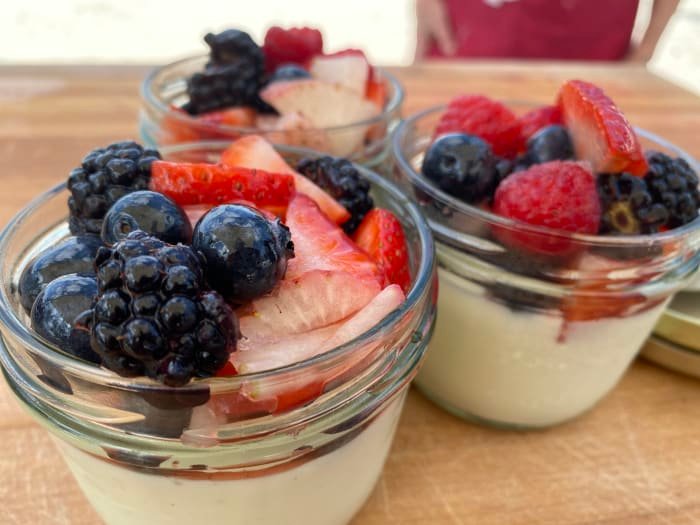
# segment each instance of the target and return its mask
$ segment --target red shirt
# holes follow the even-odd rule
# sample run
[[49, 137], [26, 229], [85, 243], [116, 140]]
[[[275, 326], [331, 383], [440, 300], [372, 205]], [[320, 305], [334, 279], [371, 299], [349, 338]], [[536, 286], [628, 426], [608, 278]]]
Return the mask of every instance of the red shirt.
[[[445, 0], [458, 46], [455, 58], [468, 57], [497, 57], [596, 60], [620, 60], [627, 54], [639, 0], [488, 0]], [[435, 45], [428, 53], [428, 57], [443, 57]]]

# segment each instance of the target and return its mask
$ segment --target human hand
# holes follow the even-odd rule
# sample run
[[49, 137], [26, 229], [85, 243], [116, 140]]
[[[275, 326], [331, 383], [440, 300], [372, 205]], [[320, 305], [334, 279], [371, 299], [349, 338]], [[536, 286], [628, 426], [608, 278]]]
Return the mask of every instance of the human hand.
[[631, 62], [635, 62], [644, 64], [648, 62], [652, 57], [654, 53], [654, 48], [643, 44], [640, 44], [635, 46], [631, 46], [626, 56], [625, 57], [625, 61]]
[[448, 14], [443, 0], [416, 0], [415, 8], [416, 12], [417, 28], [417, 34], [415, 60], [419, 61], [425, 58], [430, 44], [434, 41], [442, 53], [447, 56], [451, 56], [456, 53], [457, 47], [455, 39], [452, 31]]

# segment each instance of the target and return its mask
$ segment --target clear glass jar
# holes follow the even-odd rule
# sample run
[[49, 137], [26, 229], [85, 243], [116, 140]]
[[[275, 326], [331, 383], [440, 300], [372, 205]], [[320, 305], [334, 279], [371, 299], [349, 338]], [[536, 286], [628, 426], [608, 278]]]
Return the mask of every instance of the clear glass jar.
[[[435, 314], [435, 286], [434, 248], [430, 231], [417, 207], [383, 177], [359, 167], [370, 182], [376, 203], [396, 213], [406, 230], [413, 281], [405, 302], [362, 336], [328, 352], [294, 365], [261, 373], [194, 381], [182, 388], [169, 388], [145, 378], [122, 378], [109, 371], [72, 358], [49, 346], [32, 332], [16, 293], [19, 274], [32, 256], [66, 235], [66, 190], [63, 184], [38, 197], [14, 218], [0, 235], [0, 363], [11, 390], [39, 423], [49, 430], [86, 496], [108, 525], [171, 525], [199, 523], [210, 525], [303, 523], [307, 525], [345, 525], [366, 500], [378, 478], [393, 437], [406, 392], [428, 343]], [[165, 159], [216, 160], [228, 141], [163, 148]], [[298, 407], [276, 411], [270, 400], [276, 389], [292, 387], [302, 393], [311, 383], [324, 386]], [[298, 157], [298, 150], [281, 149], [286, 157]]]
[[[690, 280], [699, 266], [700, 220], [665, 233], [641, 236], [599, 236], [571, 234], [514, 221], [464, 203], [436, 188], [421, 172], [422, 159], [444, 107], [438, 107], [420, 113], [401, 123], [394, 136], [395, 176], [420, 205], [436, 238], [439, 282], [438, 319], [426, 361], [415, 382], [431, 400], [460, 417], [502, 427], [515, 428], [545, 427], [563, 422], [588, 410], [614, 387], [640, 349], [671, 296]], [[687, 154], [647, 132], [637, 130], [644, 147], [680, 155], [693, 162]], [[521, 247], [523, 241], [549, 248], [538, 254]]]
[[[203, 122], [177, 109], [187, 100], [186, 79], [194, 73], [203, 70], [208, 56], [196, 56], [174, 62], [155, 69], [144, 79], [141, 88], [142, 107], [139, 118], [139, 127], [142, 140], [150, 146], [155, 147], [186, 142], [227, 139], [232, 140], [246, 134], [257, 134], [265, 136], [270, 142], [309, 148], [344, 157], [377, 171], [387, 171], [390, 158], [390, 133], [401, 118], [401, 108], [404, 97], [403, 89], [395, 77], [383, 70], [376, 68], [376, 73], [386, 86], [387, 100], [384, 109], [379, 115], [365, 121], [347, 123], [340, 126], [316, 129], [296, 129], [284, 131], [276, 131], [259, 127], [241, 127]], [[348, 152], [344, 146], [349, 143], [360, 143], [357, 147]]]

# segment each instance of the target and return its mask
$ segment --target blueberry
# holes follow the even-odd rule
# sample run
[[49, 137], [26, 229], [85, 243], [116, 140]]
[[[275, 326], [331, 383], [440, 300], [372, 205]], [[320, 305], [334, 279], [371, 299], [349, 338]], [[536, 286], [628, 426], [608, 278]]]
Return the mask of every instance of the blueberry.
[[96, 363], [100, 363], [100, 359], [92, 350], [90, 344], [90, 334], [88, 330], [76, 327], [75, 318], [92, 308], [94, 298], [97, 296], [97, 285], [94, 277], [70, 274], [53, 279], [38, 296], [31, 311], [31, 326], [39, 335], [62, 350], [79, 358]]
[[498, 181], [497, 160], [488, 144], [478, 137], [460, 133], [454, 133], [441, 136], [434, 141], [428, 149], [425, 155], [422, 167], [423, 174], [437, 184], [440, 189], [469, 203], [476, 203], [491, 197]]
[[20, 302], [27, 312], [30, 311], [37, 296], [48, 283], [61, 276], [73, 273], [85, 275], [95, 275], [93, 262], [97, 251], [103, 244], [97, 235], [83, 235], [68, 238], [56, 245], [40, 253], [23, 271], [19, 281]]
[[192, 247], [203, 254], [207, 262], [207, 277], [210, 284], [226, 298], [235, 302], [249, 301], [271, 291], [277, 283], [285, 275], [288, 259], [293, 258], [293, 246], [289, 229], [277, 220], [271, 221], [255, 209], [242, 205], [223, 205], [212, 209], [200, 219], [194, 230]]
[[573, 148], [570, 136], [568, 132], [563, 126], [557, 125], [551, 125], [543, 128], [529, 138], [527, 144], [528, 150], [527, 157], [531, 163], [542, 163], [557, 160], [567, 160], [573, 158]]
[[102, 228], [102, 240], [110, 246], [125, 238], [132, 231], [141, 230], [168, 243], [189, 242], [192, 230], [189, 220], [183, 210], [174, 202], [163, 194], [150, 191], [138, 191], [129, 193], [117, 200], [105, 215]]
[[268, 83], [271, 83], [279, 81], [285, 81], [306, 79], [311, 77], [310, 73], [305, 69], [298, 65], [294, 64], [282, 64], [273, 72], [269, 78]]

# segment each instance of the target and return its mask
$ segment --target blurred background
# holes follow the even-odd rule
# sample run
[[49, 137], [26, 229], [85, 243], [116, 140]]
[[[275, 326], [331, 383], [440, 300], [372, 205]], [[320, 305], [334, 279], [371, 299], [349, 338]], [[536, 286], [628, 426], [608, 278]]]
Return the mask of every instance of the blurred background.
[[[292, 2], [285, 0], [228, 0], [198, 0], [195, 5], [163, 0], [13, 0], [3, 2], [3, 15], [0, 19], [0, 64], [48, 63], [155, 64], [206, 51], [201, 38], [206, 32], [232, 27], [244, 29], [260, 42], [268, 25], [308, 25], [321, 28], [329, 50], [358, 46], [366, 50], [371, 60], [380, 65], [403, 65], [412, 63], [415, 45], [415, 23], [414, 0], [353, 0], [351, 10], [329, 0], [307, 0]], [[653, 72], [700, 94], [700, 0], [681, 0], [648, 66]], [[642, 34], [649, 18], [651, 0], [641, 0], [634, 35]]]

